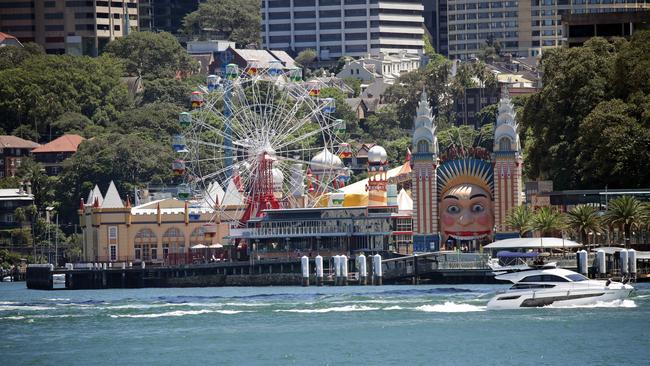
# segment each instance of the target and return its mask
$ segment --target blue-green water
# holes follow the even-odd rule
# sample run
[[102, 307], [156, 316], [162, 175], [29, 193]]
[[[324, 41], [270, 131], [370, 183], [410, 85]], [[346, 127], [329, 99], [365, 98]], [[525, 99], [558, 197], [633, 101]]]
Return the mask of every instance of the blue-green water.
[[446, 285], [434, 286], [210, 288], [71, 291], [38, 291], [25, 289], [24, 283], [0, 283], [0, 365], [193, 365], [197, 364], [252, 365], [561, 365], [650, 365], [650, 285], [640, 283], [631, 299], [592, 307], [527, 309], [512, 311], [485, 311], [485, 304], [494, 293], [506, 286]]

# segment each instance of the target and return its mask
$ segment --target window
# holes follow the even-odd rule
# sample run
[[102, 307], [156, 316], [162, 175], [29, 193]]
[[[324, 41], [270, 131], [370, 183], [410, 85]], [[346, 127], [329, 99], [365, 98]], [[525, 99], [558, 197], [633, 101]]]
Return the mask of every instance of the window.
[[142, 258], [142, 252], [141, 245], [135, 245], [134, 248], [134, 256], [136, 260], [141, 260]]
[[118, 230], [117, 226], [109, 226], [108, 229], [108, 237], [109, 241], [117, 240], [118, 236]]
[[552, 275], [532, 275], [534, 276], [529, 276], [524, 278], [519, 282], [570, 282], [566, 279], [558, 276]]
[[510, 138], [506, 137], [502, 137], [499, 141], [499, 150], [504, 151], [511, 151], [511, 142]]
[[[311, 22], [309, 23], [296, 23], [294, 24], [294, 28], [296, 31], [303, 30], [315, 30], [316, 28], [316, 23]], [[290, 24], [286, 24], [287, 28], [289, 25]]]
[[346, 9], [345, 11], [345, 15], [346, 17], [357, 16], [365, 16], [366, 14], [366, 9]]
[[63, 17], [64, 17], [62, 12], [58, 12], [60, 13], [48, 13], [44, 14], [44, 18], [47, 19], [63, 19]]
[[110, 256], [110, 261], [113, 262], [117, 260], [117, 246], [115, 245], [110, 245], [110, 250], [109, 248]]
[[417, 144], [417, 152], [420, 153], [428, 153], [429, 151], [429, 143], [425, 140], [419, 140]]
[[152, 260], [156, 260], [157, 258], [157, 249], [156, 247], [152, 247], [151, 250], [151, 258]]
[[577, 274], [573, 274], [567, 275], [567, 278], [574, 282], [579, 282], [588, 280], [589, 279], [581, 274], [575, 273]]

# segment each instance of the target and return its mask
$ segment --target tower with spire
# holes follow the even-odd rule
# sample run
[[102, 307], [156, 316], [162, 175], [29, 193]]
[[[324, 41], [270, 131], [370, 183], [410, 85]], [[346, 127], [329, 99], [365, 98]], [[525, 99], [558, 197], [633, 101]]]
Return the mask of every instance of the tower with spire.
[[414, 120], [414, 131], [412, 139], [413, 152], [411, 156], [413, 209], [413, 235], [414, 251], [427, 251], [439, 249], [437, 186], [438, 144], [436, 133], [436, 127], [426, 91], [423, 90], [418, 104], [416, 116]]
[[513, 228], [507, 226], [505, 222], [507, 216], [513, 208], [522, 204], [522, 165], [521, 148], [515, 111], [509, 95], [507, 87], [503, 87], [499, 104], [497, 120], [495, 129], [493, 155], [494, 173], [494, 200], [496, 235], [495, 239], [510, 237], [509, 233], [514, 232]]

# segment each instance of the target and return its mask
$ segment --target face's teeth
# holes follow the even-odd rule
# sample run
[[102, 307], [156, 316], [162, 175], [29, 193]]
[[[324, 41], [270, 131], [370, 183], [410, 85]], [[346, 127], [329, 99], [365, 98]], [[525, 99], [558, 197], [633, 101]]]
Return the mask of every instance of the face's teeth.
[[449, 236], [455, 239], [460, 240], [469, 240], [482, 238], [487, 236], [487, 234], [485, 234], [474, 236], [462, 236], [451, 234]]

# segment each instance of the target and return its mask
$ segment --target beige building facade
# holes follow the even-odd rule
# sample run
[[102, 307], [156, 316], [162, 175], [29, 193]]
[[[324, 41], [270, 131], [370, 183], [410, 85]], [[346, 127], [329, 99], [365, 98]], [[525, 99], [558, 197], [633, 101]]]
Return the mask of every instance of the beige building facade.
[[[221, 257], [228, 244], [229, 224], [221, 221], [212, 208], [191, 205], [187, 202], [171, 198], [159, 200], [132, 207], [129, 201], [124, 202], [120, 199], [115, 187], [112, 183], [104, 198], [97, 186], [88, 196], [89, 205], [83, 202], [79, 210], [82, 237], [83, 257], [86, 262], [119, 263], [142, 263], [164, 265], [184, 264], [209, 260], [213, 256]], [[197, 250], [196, 245], [206, 247]], [[227, 210], [220, 215], [229, 214]]]
[[448, 0], [447, 9], [449, 58], [466, 59], [479, 55], [487, 39], [497, 40], [501, 46], [502, 52], [521, 57], [540, 56], [545, 49], [561, 46], [566, 39], [562, 29], [561, 19], [563, 15], [576, 14], [617, 12], [626, 12], [650, 8], [650, 4], [643, 0], [518, 0], [504, 1], [482, 0]]
[[111, 41], [138, 29], [138, 0], [107, 1], [91, 0], [79, 0], [73, 1], [65, 0], [48, 1], [18, 0], [2, 1], [0, 3], [0, 32], [8, 33], [19, 39], [22, 43], [35, 42], [44, 47], [47, 53], [54, 54], [67, 54], [96, 56]]

